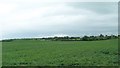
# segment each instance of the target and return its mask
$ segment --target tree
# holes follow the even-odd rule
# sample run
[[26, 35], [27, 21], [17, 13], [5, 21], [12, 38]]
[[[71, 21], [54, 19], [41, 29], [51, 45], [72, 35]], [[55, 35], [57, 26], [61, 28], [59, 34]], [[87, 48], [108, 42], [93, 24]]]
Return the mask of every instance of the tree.
[[88, 36], [84, 36], [82, 39], [82, 41], [88, 41], [89, 39], [89, 37]]
[[111, 39], [114, 39], [118, 37], [114, 35], [111, 35]]
[[96, 40], [94, 36], [90, 36], [89, 38], [89, 42], [90, 41]]
[[104, 35], [100, 34], [99, 37], [100, 40], [104, 40]]

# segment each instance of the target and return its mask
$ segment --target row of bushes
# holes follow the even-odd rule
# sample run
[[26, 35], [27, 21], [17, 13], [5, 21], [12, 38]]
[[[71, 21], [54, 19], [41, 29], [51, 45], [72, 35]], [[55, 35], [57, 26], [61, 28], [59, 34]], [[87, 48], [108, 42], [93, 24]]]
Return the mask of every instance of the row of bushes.
[[57, 41], [91, 41], [102, 40], [113, 39], [120, 38], [120, 35], [116, 36], [117, 35], [113, 35], [107, 36], [109, 35], [104, 35], [100, 34], [99, 36], [90, 36], [76, 37], [71, 37], [67, 36], [63, 37], [55, 37], [41, 38], [28, 38], [18, 39], [14, 39], [2, 40], [2, 42], [10, 42], [14, 40], [44, 40]]
[[99, 34], [101, 35], [95, 36], [90, 36], [76, 37], [71, 37], [67, 36], [63, 37], [55, 37], [41, 38], [37, 38], [25, 39], [28, 40], [45, 40], [58, 41], [89, 41], [102, 40], [112, 39], [116, 39], [116, 38], [120, 37], [118, 34], [118, 36], [114, 35], [109, 35], [111, 36], [105, 35]]

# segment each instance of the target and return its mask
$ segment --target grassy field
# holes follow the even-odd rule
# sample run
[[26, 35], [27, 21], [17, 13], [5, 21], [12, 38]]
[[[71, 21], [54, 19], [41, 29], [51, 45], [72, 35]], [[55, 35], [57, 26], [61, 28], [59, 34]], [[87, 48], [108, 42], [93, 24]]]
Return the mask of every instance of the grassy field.
[[2, 67], [2, 42], [0, 42], [0, 67]]
[[114, 40], [110, 40], [92, 41], [49, 41], [31, 40], [17, 40], [10, 42], [3, 42], [2, 48], [3, 50], [2, 54], [3, 52], [2, 59], [3, 57], [2, 63], [3, 61], [3, 66], [10, 66], [8, 65], [17, 66], [117, 66], [118, 60], [118, 40], [116, 39], [112, 39]]

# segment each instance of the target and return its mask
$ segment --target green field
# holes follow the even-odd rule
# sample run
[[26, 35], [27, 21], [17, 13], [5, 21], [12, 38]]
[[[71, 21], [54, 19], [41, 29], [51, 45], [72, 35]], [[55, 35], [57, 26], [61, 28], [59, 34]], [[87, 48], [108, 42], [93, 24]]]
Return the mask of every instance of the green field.
[[2, 42], [0, 42], [0, 67], [2, 67]]
[[118, 40], [116, 39], [111, 39], [113, 40], [109, 40], [93, 41], [49, 41], [31, 40], [16, 40], [9, 42], [3, 42], [2, 49], [3, 50], [2, 55], [2, 59], [3, 66], [117, 66], [118, 64]]

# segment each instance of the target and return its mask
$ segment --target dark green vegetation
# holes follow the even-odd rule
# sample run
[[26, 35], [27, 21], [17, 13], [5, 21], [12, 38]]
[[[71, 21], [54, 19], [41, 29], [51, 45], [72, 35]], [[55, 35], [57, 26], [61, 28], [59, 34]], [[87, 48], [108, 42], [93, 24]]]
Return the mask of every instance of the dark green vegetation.
[[0, 42], [0, 68], [2, 65], [2, 42]]
[[118, 40], [116, 39], [111, 39], [107, 40], [91, 41], [59, 41], [41, 40], [15, 40], [7, 42], [3, 42], [2, 49], [3, 50], [2, 55], [3, 61], [3, 66], [11, 65], [14, 66], [117, 66], [118, 64]]
[[[115, 39], [120, 38], [120, 35], [116, 36], [117, 35], [113, 35], [107, 36], [109, 35], [103, 35], [101, 34], [97, 36], [86, 36], [86, 35], [82, 37], [71, 37], [67, 36], [61, 37], [55, 37], [41, 38], [28, 38], [18, 39], [21, 40], [46, 40], [49, 41], [47, 40], [52, 41], [97, 41], [102, 40]], [[7, 40], [2, 40], [2, 42], [10, 42], [14, 40], [19, 40], [17, 39], [9, 39]]]

